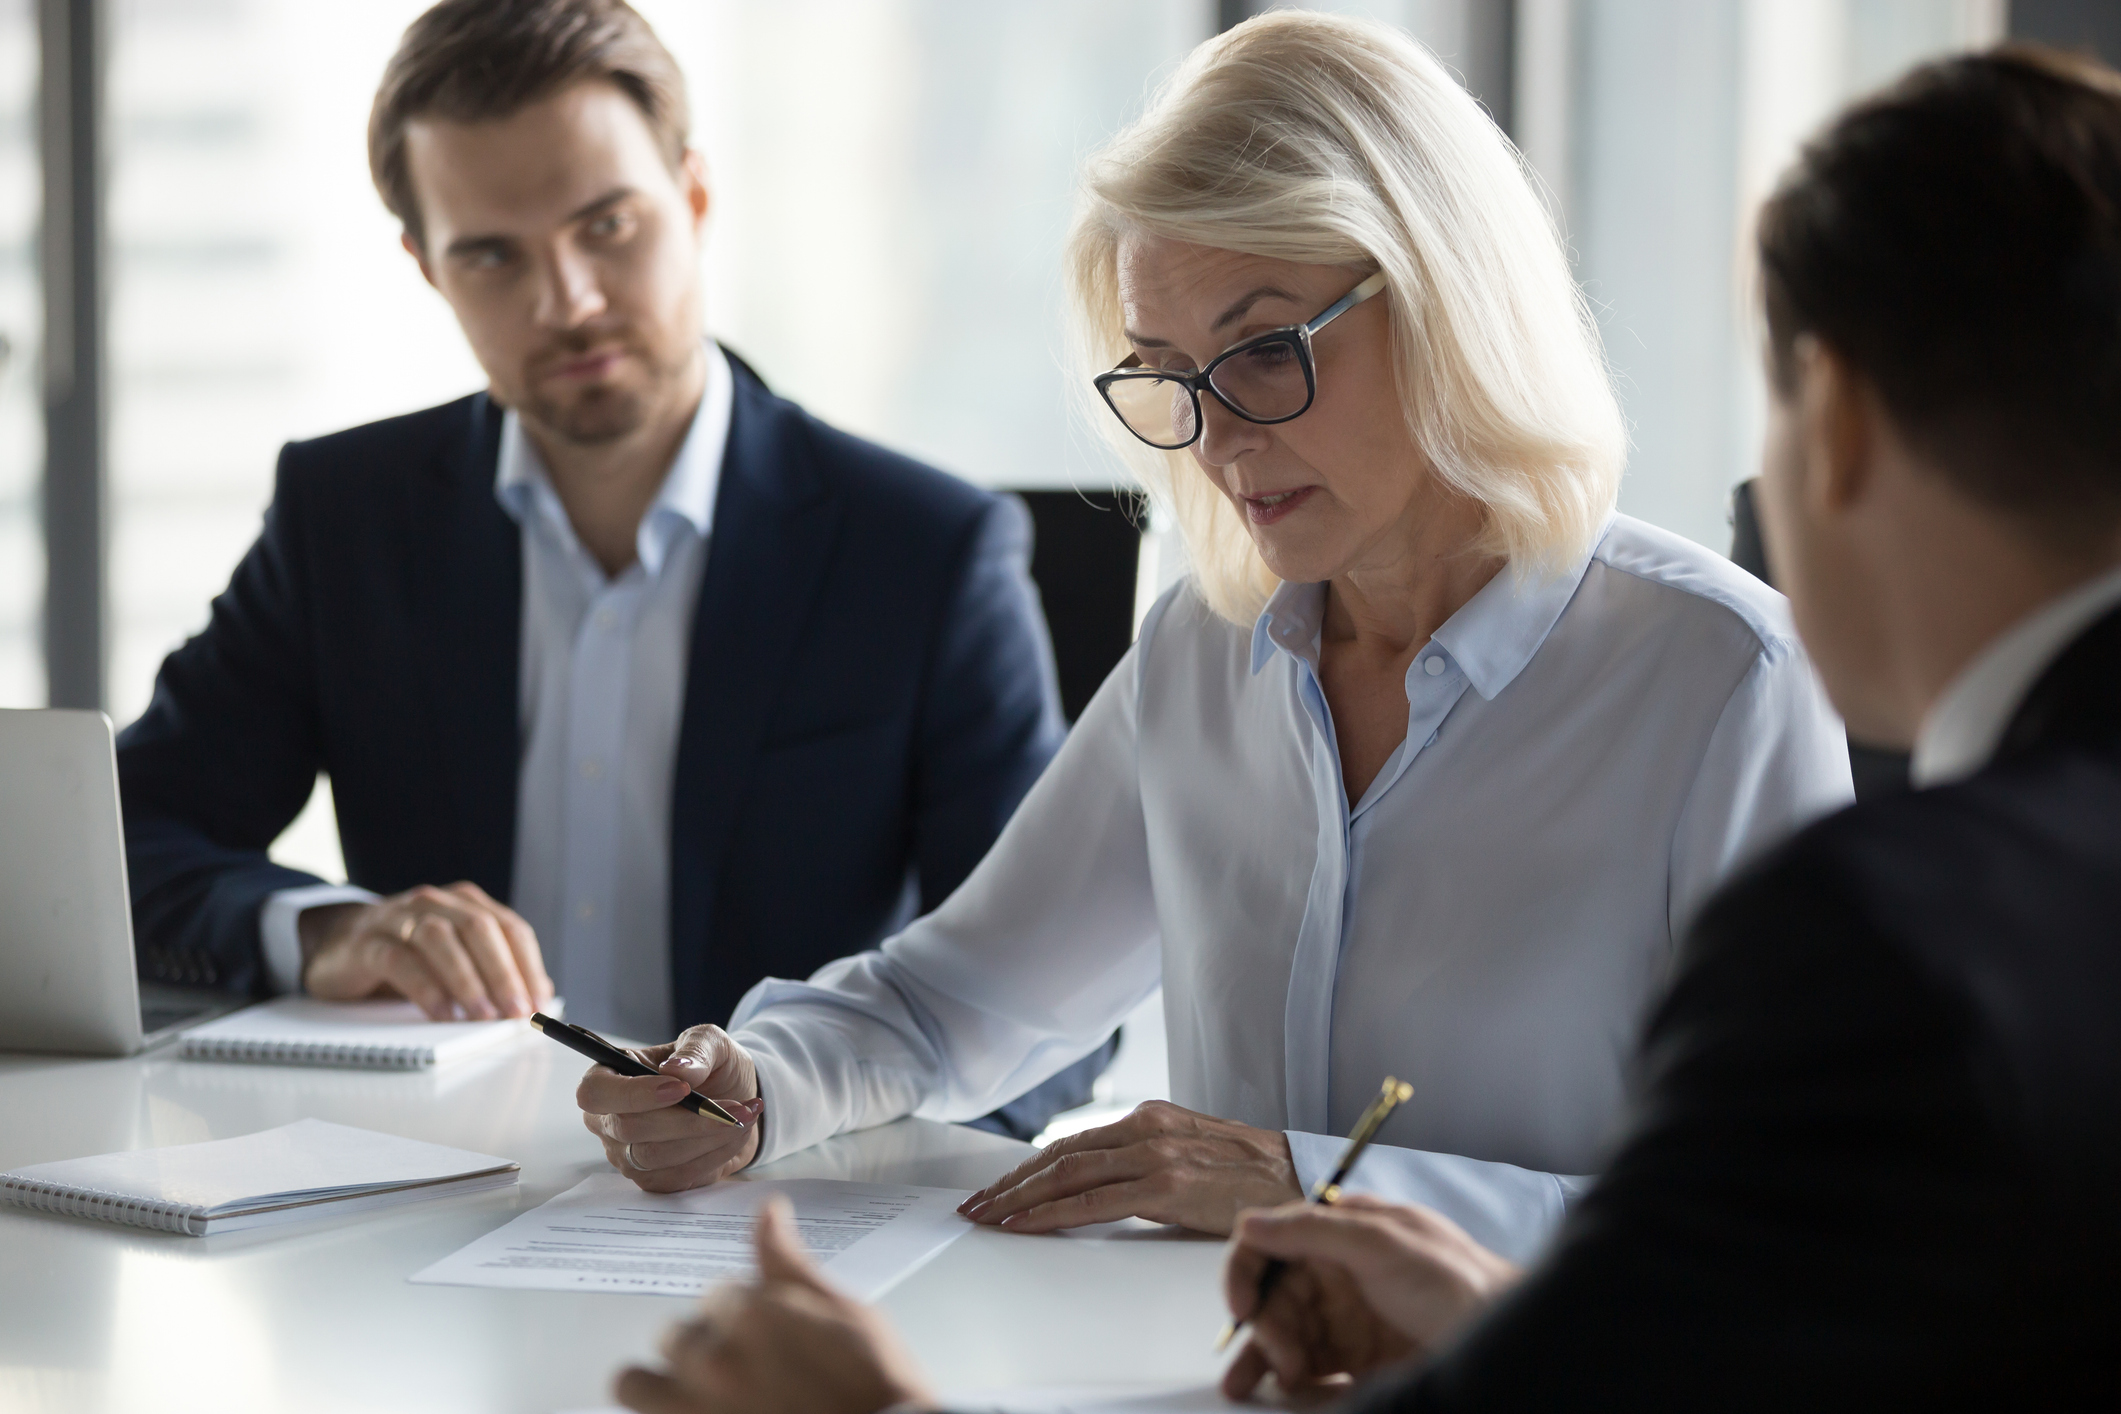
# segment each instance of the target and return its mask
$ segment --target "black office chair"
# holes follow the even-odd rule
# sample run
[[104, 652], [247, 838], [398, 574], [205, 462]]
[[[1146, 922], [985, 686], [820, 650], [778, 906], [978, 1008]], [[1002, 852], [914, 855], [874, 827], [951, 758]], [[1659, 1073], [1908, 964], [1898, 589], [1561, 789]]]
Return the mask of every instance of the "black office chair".
[[1071, 725], [1131, 644], [1144, 507], [1142, 495], [1131, 491], [1034, 490], [1017, 493], [1032, 514], [1035, 535], [1031, 573], [1040, 593], [1053, 642], [1064, 714]]
[[[1849, 742], [1849, 751], [1855, 791], [1858, 801], [1906, 791], [1911, 787], [1908, 754]], [[1732, 505], [1733, 543], [1730, 558], [1739, 566], [1772, 586], [1774, 582], [1769, 571], [1754, 502], [1754, 481], [1748, 480], [1734, 487]]]

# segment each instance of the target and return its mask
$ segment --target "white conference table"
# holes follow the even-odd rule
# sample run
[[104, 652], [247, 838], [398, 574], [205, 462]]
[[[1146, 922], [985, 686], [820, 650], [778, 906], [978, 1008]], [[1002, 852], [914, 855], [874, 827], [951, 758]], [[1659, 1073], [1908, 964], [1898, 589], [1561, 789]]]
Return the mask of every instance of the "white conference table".
[[[660, 1334], [690, 1303], [659, 1296], [559, 1293], [410, 1285], [406, 1276], [605, 1167], [600, 1147], [581, 1125], [572, 1098], [582, 1061], [528, 1033], [508, 1050], [431, 1072], [396, 1073], [181, 1061], [168, 1052], [119, 1061], [0, 1054], [0, 1167], [239, 1135], [310, 1116], [512, 1158], [522, 1164], [521, 1187], [300, 1227], [193, 1238], [0, 1207], [0, 1411], [100, 1414], [104, 1411], [325, 1414], [329, 1411], [565, 1411], [606, 1405], [616, 1369], [651, 1357]], [[1220, 1364], [1209, 1346], [1224, 1317], [1218, 1296], [1219, 1242], [1162, 1230], [1101, 1239], [1019, 1236], [976, 1226], [881, 1301], [941, 1391], [1090, 1385], [1133, 1391], [1212, 1381]], [[839, 1178], [978, 1188], [1030, 1151], [1027, 1145], [955, 1126], [909, 1120], [831, 1141], [756, 1172], [761, 1176]]]

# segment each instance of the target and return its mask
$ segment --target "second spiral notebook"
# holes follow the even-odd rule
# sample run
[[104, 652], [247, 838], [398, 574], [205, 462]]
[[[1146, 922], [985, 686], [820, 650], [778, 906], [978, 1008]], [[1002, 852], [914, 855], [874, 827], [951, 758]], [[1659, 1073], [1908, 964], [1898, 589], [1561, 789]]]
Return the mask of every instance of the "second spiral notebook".
[[278, 1128], [227, 1139], [35, 1164], [0, 1173], [0, 1203], [60, 1214], [197, 1236], [315, 1219], [515, 1184], [519, 1167], [511, 1160], [307, 1118]]
[[[413, 1003], [400, 1001], [329, 1002], [291, 995], [263, 1002], [183, 1033], [178, 1053], [185, 1059], [330, 1066], [372, 1069], [425, 1069], [504, 1045], [530, 1034], [526, 1020], [430, 1022]], [[561, 1015], [557, 998], [547, 1009]]]

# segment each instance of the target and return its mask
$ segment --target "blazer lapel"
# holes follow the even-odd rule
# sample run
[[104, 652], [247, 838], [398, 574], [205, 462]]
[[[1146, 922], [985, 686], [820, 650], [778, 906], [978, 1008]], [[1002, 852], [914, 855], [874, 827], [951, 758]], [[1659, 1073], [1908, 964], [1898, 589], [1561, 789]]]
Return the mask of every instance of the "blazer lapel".
[[800, 412], [771, 395], [746, 366], [731, 356], [736, 387], [707, 561], [693, 626], [672, 800], [670, 876], [670, 948], [674, 1009], [678, 1025], [723, 1020], [737, 998], [719, 996], [710, 925], [718, 867], [733, 828], [738, 800], [798, 640], [816, 599], [837, 535], [842, 507], [816, 474]]
[[437, 460], [431, 476], [422, 482], [414, 515], [412, 581], [416, 587], [410, 630], [426, 687], [434, 753], [424, 785], [435, 809], [423, 828], [434, 835], [438, 858], [456, 862], [450, 877], [468, 877], [499, 899], [510, 898], [517, 800], [521, 610], [521, 550], [519, 529], [493, 495], [503, 411], [482, 393], [470, 399], [464, 440]]

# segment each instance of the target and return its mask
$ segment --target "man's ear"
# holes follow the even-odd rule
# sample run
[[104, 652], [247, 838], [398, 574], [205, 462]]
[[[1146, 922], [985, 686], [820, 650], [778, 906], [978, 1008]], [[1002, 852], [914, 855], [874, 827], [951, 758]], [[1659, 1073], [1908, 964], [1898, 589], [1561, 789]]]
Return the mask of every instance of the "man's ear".
[[1872, 387], [1837, 350], [1808, 334], [1797, 338], [1791, 350], [1796, 374], [1795, 409], [1805, 471], [1803, 494], [1817, 514], [1836, 515], [1856, 506], [1870, 489], [1875, 472], [1879, 409]]
[[420, 245], [409, 231], [401, 231], [401, 247], [415, 259], [423, 278], [430, 286], [438, 288], [431, 268]]
[[695, 233], [700, 233], [711, 207], [711, 199], [704, 156], [696, 149], [686, 148], [681, 163], [680, 180], [685, 198], [693, 216]]

